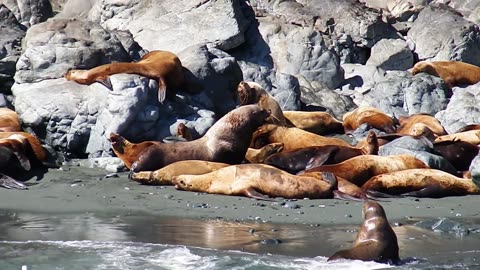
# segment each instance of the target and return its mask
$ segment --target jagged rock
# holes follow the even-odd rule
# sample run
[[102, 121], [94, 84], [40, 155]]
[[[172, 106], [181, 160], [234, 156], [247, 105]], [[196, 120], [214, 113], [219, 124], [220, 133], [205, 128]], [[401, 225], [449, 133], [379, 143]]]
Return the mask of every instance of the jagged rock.
[[361, 93], [369, 90], [374, 87], [376, 83], [386, 80], [386, 71], [383, 69], [376, 66], [369, 65], [353, 64], [343, 64], [342, 67], [345, 72], [345, 81], [342, 87], [342, 90], [355, 90]]
[[455, 87], [453, 89], [453, 94], [445, 110], [438, 112], [435, 116], [441, 123], [448, 133], [452, 133], [465, 126], [471, 124], [476, 124], [480, 123], [480, 84], [475, 84], [465, 88]]
[[382, 39], [373, 46], [371, 51], [371, 55], [366, 64], [366, 65], [370, 65], [377, 66], [385, 70], [406, 70], [412, 67], [414, 63], [414, 59], [413, 54], [408, 47], [407, 43], [401, 39]]
[[447, 60], [453, 60], [466, 62], [476, 65], [480, 65], [480, 31], [479, 26], [464, 19], [461, 14], [445, 5], [434, 5], [432, 4], [421, 11], [417, 19], [413, 24], [407, 35], [408, 37], [407, 41], [412, 49], [418, 56], [419, 60], [428, 60], [432, 61]]
[[480, 157], [478, 154], [472, 161], [470, 165], [469, 171], [471, 172], [472, 179], [478, 187], [479, 185], [480, 187]]
[[475, 9], [480, 8], [480, 1], [476, 0], [433, 0], [432, 4], [433, 3], [438, 4], [445, 4], [449, 6], [459, 12], [465, 17], [468, 17]]
[[0, 0], [0, 4], [3, 4], [12, 11], [19, 22], [26, 27], [30, 27], [31, 26], [45, 21], [49, 18], [53, 16], [52, 7], [49, 0]]
[[51, 6], [52, 6], [52, 10], [54, 14], [58, 14], [62, 10], [64, 6], [69, 0], [50, 0]]
[[64, 3], [62, 8], [59, 10], [61, 10], [56, 16], [56, 18], [62, 18], [69, 19], [67, 18], [87, 19], [89, 13], [96, 1], [97, 0], [69, 0]]

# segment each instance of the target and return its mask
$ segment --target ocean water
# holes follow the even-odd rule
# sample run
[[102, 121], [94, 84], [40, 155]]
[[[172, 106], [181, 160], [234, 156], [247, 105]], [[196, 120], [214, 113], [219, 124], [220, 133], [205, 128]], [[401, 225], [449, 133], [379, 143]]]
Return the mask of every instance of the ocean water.
[[60, 215], [0, 212], [0, 269], [37, 270], [66, 269], [218, 269], [269, 269], [384, 269], [388, 268], [401, 269], [480, 269], [480, 236], [476, 221], [446, 220], [442, 219], [422, 221], [414, 225], [394, 227], [399, 241], [402, 264], [397, 266], [366, 262], [344, 260], [333, 262], [327, 262], [327, 257], [339, 249], [350, 247], [356, 235], [358, 226], [319, 226], [259, 223], [231, 222], [220, 220], [192, 220], [188, 219], [125, 215], [116, 216], [84, 214], [78, 215]]

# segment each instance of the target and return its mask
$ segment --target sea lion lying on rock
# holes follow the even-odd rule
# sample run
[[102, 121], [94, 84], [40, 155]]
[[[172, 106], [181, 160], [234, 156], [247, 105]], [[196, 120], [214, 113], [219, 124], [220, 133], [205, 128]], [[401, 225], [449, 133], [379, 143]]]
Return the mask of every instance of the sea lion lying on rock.
[[439, 77], [450, 87], [466, 85], [471, 85], [475, 84], [480, 81], [480, 67], [470, 64], [458, 61], [435, 61], [431, 62], [421, 61], [416, 63], [413, 68], [409, 71], [414, 75], [423, 72], [435, 76]]
[[357, 129], [361, 125], [366, 123], [371, 127], [383, 131], [387, 133], [394, 133], [396, 129], [396, 126], [392, 118], [381, 111], [373, 107], [360, 107], [347, 113], [343, 116], [343, 124], [345, 133], [350, 133]]

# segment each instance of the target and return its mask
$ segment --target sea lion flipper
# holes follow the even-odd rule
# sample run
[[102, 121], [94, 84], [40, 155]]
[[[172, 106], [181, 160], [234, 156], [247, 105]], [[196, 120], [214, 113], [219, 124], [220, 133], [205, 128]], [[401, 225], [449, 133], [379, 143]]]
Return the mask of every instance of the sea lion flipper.
[[322, 165], [329, 159], [333, 152], [333, 150], [329, 150], [331, 151], [325, 151], [314, 156], [308, 161], [305, 167], [306, 170], [321, 166]]
[[106, 78], [99, 78], [95, 79], [95, 81], [103, 85], [110, 90], [113, 90], [113, 87], [109, 76], [104, 77]]
[[160, 79], [158, 81], [158, 101], [163, 104], [164, 99], [165, 101], [166, 96], [166, 92], [167, 88], [166, 81], [165, 82], [164, 78], [160, 77]]
[[265, 200], [272, 201], [275, 200], [265, 195], [260, 193], [253, 188], [254, 187], [250, 187], [243, 190], [243, 194], [244, 196], [260, 200]]
[[0, 186], [9, 189], [28, 189], [27, 186], [20, 182], [19, 182], [8, 176], [3, 174], [0, 174]]
[[404, 196], [420, 197], [435, 198], [442, 197], [442, 195], [446, 192], [437, 184], [433, 184], [433, 183], [428, 186], [419, 190], [401, 194]]
[[14, 151], [14, 153], [20, 163], [22, 167], [25, 171], [30, 171], [31, 167], [31, 165], [29, 159], [25, 154], [23, 151]]
[[335, 200], [336, 199], [344, 200], [359, 201], [365, 201], [366, 198], [359, 198], [346, 193], [342, 192], [338, 190], [334, 190], [333, 192]]
[[368, 198], [371, 199], [378, 200], [378, 198], [400, 198], [405, 196], [399, 195], [393, 195], [378, 191], [374, 190], [367, 190], [366, 193]]

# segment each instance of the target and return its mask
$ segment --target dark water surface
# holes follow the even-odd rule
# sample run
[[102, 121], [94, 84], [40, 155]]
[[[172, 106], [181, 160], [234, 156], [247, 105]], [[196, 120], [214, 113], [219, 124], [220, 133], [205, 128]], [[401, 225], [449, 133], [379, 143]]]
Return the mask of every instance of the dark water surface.
[[[54, 215], [4, 212], [0, 212], [0, 269], [218, 269], [374, 269], [387, 268], [391, 266], [368, 262], [348, 261], [326, 262], [326, 258], [338, 249], [350, 247], [356, 235], [358, 226], [349, 225], [341, 226], [316, 226], [287, 224], [230, 222], [219, 220], [200, 220], [132, 215], [114, 216], [86, 214], [76, 215]], [[423, 221], [414, 226], [410, 225], [394, 227], [399, 241], [401, 256], [404, 262], [398, 269], [480, 269], [480, 226], [478, 220], [449, 220], [438, 219]]]

